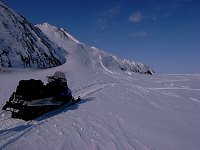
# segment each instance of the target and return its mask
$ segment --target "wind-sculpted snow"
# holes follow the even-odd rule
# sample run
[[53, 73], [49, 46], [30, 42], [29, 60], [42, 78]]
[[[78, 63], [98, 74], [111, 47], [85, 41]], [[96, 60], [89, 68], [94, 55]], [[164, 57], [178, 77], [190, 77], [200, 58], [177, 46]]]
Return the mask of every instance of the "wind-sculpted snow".
[[67, 63], [62, 66], [45, 70], [33, 71], [29, 70], [23, 71], [23, 70], [8, 72], [1, 72], [0, 75], [0, 106], [2, 106], [8, 99], [10, 95], [15, 89], [19, 80], [33, 78], [42, 80], [47, 83], [45, 76], [52, 75], [55, 71], [60, 70], [64, 71], [68, 80], [68, 84], [71, 89], [74, 96], [78, 98], [79, 94], [83, 99], [77, 104], [67, 108], [63, 107], [55, 111], [46, 114], [34, 120], [26, 122], [18, 119], [11, 119], [9, 112], [1, 112], [0, 119], [0, 149], [27, 149], [27, 146], [30, 150], [43, 149], [47, 149], [52, 150], [56, 149], [77, 150], [81, 149], [86, 150], [90, 149], [99, 150], [163, 150], [196, 150], [200, 149], [200, 145], [199, 141], [200, 137], [200, 85], [200, 75], [156, 75], [152, 76], [135, 74], [133, 75], [122, 75], [114, 74], [111, 76], [105, 72], [101, 72], [97, 69], [92, 71], [85, 71], [81, 69], [73, 70]]
[[36, 27], [29, 22], [22, 16], [16, 13], [0, 1], [0, 67], [4, 67], [25, 68], [45, 68], [57, 66], [63, 64], [65, 61], [65, 59], [62, 48], [61, 48], [52, 42]]

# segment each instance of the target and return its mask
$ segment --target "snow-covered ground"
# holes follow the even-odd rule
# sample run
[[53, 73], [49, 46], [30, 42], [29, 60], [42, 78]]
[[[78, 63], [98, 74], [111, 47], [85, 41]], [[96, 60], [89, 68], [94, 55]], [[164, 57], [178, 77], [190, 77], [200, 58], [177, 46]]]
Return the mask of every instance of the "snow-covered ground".
[[67, 77], [69, 86], [72, 90], [74, 97], [81, 96], [82, 100], [77, 104], [68, 108], [62, 108], [42, 116], [32, 121], [27, 122], [17, 119], [10, 118], [10, 113], [1, 111], [0, 118], [0, 149], [18, 149], [23, 150], [27, 149], [32, 150], [41, 149], [56, 150], [54, 149], [65, 150], [158, 150], [200, 150], [200, 74], [188, 75], [141, 75], [137, 74], [127, 75], [118, 75], [103, 71], [92, 69], [88, 70], [81, 67], [78, 69], [70, 68], [69, 62], [61, 66], [44, 70], [19, 70], [0, 72], [0, 106], [2, 107], [8, 99], [12, 92], [15, 90], [19, 80], [32, 78], [36, 79], [40, 79], [45, 83], [47, 82], [45, 77], [48, 75], [53, 75], [54, 72], [59, 70], [64, 71]]

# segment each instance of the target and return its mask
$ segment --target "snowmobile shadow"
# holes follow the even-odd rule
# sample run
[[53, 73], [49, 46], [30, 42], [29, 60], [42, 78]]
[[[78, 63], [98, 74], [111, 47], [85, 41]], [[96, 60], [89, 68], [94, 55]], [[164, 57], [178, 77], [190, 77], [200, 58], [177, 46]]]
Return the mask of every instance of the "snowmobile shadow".
[[14, 142], [24, 135], [24, 134], [32, 129], [33, 125], [29, 124], [25, 125], [21, 125], [13, 127], [8, 129], [0, 130], [0, 140], [2, 143], [0, 145], [0, 149], [2, 149], [6, 148], [6, 147]]
[[20, 132], [24, 131], [28, 129], [33, 125], [29, 124], [26, 124], [28, 125], [22, 125], [11, 128], [2, 130], [0, 130], [0, 135], [1, 135], [8, 132]]
[[63, 112], [65, 112], [69, 110], [74, 110], [78, 109], [78, 106], [87, 102], [92, 101], [96, 98], [92, 97], [89, 97], [86, 99], [81, 99], [81, 101], [80, 101], [74, 105], [71, 106], [65, 109]]
[[36, 121], [42, 121], [48, 118], [50, 118], [62, 113], [64, 113], [71, 110], [75, 110], [78, 109], [79, 105], [83, 104], [87, 102], [92, 101], [96, 98], [93, 97], [89, 97], [85, 99], [81, 99], [81, 101], [77, 102], [77, 103], [70, 106], [67, 106], [67, 104], [63, 106], [62, 107], [55, 110], [42, 115], [42, 116], [39, 117], [34, 119]]

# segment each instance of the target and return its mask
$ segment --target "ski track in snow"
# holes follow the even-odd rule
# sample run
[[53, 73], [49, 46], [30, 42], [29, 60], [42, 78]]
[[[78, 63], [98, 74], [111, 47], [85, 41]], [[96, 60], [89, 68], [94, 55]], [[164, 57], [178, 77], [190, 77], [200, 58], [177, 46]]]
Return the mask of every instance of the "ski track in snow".
[[82, 88], [80, 88], [82, 89], [78, 91], [74, 91], [75, 94], [74, 95], [76, 99], [78, 96], [82, 97], [86, 97], [92, 94], [105, 88], [111, 86], [113, 86], [118, 83], [104, 83], [100, 84], [96, 83], [98, 84], [93, 84], [86, 86]]
[[[0, 114], [1, 118], [0, 119], [0, 126], [1, 124], [0, 131], [0, 149], [2, 149], [6, 147], [8, 145], [16, 141], [21, 137], [27, 133], [28, 131], [32, 130], [40, 125], [45, 122], [48, 122], [49, 120], [50, 119], [39, 121], [28, 121], [28, 122], [18, 119], [14, 119], [7, 115], [11, 115], [9, 112], [3, 111]], [[107, 87], [112, 86], [113, 86], [117, 83], [103, 83], [101, 84], [94, 84], [88, 85], [77, 90], [74, 90], [74, 97], [77, 98], [79, 97], [77, 96], [81, 96], [81, 98], [87, 97], [88, 96]]]
[[[111, 148], [118, 149], [123, 149], [123, 148], [120, 144], [125, 145], [123, 146], [127, 148], [125, 149], [130, 149], [134, 148], [136, 150], [141, 150], [139, 149], [146, 150], [150, 150], [147, 146], [143, 144], [139, 141], [133, 138], [128, 136], [128, 135], [123, 129], [123, 127], [121, 127], [120, 122], [121, 119], [117, 116], [115, 120], [114, 126], [114, 130], [113, 131], [113, 126], [106, 127], [107, 122], [102, 121], [104, 120], [99, 121], [93, 118], [90, 119], [93, 123], [90, 124], [94, 124], [93, 131], [97, 138], [98, 138], [98, 134], [102, 134], [102, 129], [108, 131], [106, 132], [111, 132], [111, 134], [109, 140], [113, 143], [109, 143], [111, 144]], [[20, 138], [24, 136], [27, 132], [29, 134], [35, 130], [45, 122], [49, 122], [52, 118], [48, 118], [44, 120], [40, 121], [30, 121], [26, 122], [22, 120], [17, 119], [13, 119], [9, 117], [7, 117], [4, 121], [2, 118], [4, 117], [2, 117], [0, 122], [4, 127], [5, 128], [0, 130], [0, 149], [6, 148], [9, 145], [15, 142]], [[84, 97], [86, 97], [92, 95], [92, 94], [108, 87], [116, 85], [118, 83], [104, 83], [100, 84], [93, 84], [85, 86], [78, 90], [75, 90], [75, 97], [79, 96]], [[77, 127], [78, 124], [76, 120], [75, 119], [73, 127], [74, 126], [77, 136], [78, 134], [83, 142], [84, 140], [86, 144], [87, 143], [81, 133], [80, 128], [82, 131], [82, 128]], [[120, 137], [124, 137], [124, 138], [123, 142], [119, 144], [118, 142], [118, 137], [120, 133]], [[98, 144], [96, 144], [95, 146], [97, 150], [99, 148]], [[96, 127], [97, 129], [100, 128], [96, 132]], [[9, 115], [7, 114], [3, 116], [5, 116]], [[58, 114], [58, 116], [63, 114]], [[5, 125], [8, 124], [8, 126]], [[4, 113], [6, 112], [1, 112]]]

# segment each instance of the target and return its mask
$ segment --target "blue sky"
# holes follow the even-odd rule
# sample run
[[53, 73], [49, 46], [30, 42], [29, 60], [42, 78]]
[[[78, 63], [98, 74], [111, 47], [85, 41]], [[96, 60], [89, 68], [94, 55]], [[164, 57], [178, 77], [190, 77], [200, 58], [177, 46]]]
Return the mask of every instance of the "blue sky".
[[138, 61], [146, 64], [150, 66], [158, 73], [200, 73], [200, 0], [55, 0], [35, 0], [31, 1], [27, 0], [4, 0], [5, 3], [25, 17], [34, 24], [48, 22], [53, 25], [64, 28], [79, 40], [90, 46], [94, 46], [113, 54], [119, 57]]

